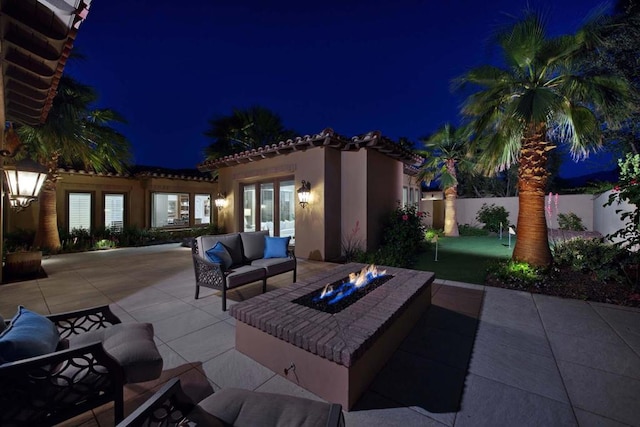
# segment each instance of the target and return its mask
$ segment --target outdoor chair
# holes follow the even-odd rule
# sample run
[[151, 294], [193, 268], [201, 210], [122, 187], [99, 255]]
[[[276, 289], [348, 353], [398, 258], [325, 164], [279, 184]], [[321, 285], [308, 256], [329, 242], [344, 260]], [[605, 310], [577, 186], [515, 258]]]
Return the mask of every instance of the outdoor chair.
[[154, 342], [152, 325], [148, 323], [123, 323], [105, 306], [43, 317], [20, 306], [16, 315], [10, 322], [0, 321], [0, 329], [5, 329], [0, 336], [0, 426], [54, 425], [109, 402], [114, 401], [114, 418], [116, 423], [123, 419], [123, 386], [128, 383], [142, 382], [158, 378], [162, 371], [163, 361]]
[[199, 426], [272, 427], [306, 426], [311, 427], [343, 427], [345, 423], [341, 405], [279, 394], [265, 393], [233, 388], [223, 389], [207, 397], [196, 404], [183, 392], [179, 379], [175, 378], [168, 382], [155, 394], [121, 423], [117, 427], [198, 425]]

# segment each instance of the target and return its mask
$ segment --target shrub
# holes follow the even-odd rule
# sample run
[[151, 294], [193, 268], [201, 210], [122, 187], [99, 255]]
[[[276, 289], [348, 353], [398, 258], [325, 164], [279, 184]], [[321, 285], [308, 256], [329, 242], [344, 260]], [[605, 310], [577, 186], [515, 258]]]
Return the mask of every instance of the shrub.
[[566, 266], [570, 267], [573, 271], [592, 272], [596, 274], [599, 279], [605, 281], [612, 280], [620, 282], [624, 279], [621, 273], [620, 266], [621, 261], [626, 257], [626, 251], [620, 249], [613, 245], [605, 243], [602, 239], [590, 239], [577, 238], [556, 244], [553, 249], [554, 253], [554, 262], [558, 267]]
[[5, 253], [10, 252], [22, 251], [31, 249], [35, 236], [35, 230], [18, 229], [17, 230], [5, 233], [4, 238], [3, 250]]
[[425, 234], [425, 239], [427, 242], [431, 242], [436, 236], [440, 237], [444, 236], [444, 230], [442, 229], [435, 229], [430, 227], [426, 229]]
[[483, 228], [481, 228], [467, 224], [462, 224], [458, 226], [459, 234], [461, 236], [485, 236], [489, 234], [489, 231]]
[[559, 229], [564, 230], [579, 231], [583, 231], [587, 228], [583, 225], [582, 220], [579, 216], [572, 212], [567, 214], [559, 213], [557, 217]]
[[358, 260], [361, 262], [400, 267], [410, 267], [414, 261], [417, 253], [423, 249], [425, 230], [422, 220], [425, 214], [424, 212], [418, 212], [415, 206], [400, 207], [399, 205], [387, 218], [382, 233], [382, 243], [379, 249], [372, 253], [363, 253], [358, 256]]
[[527, 289], [528, 287], [537, 283], [544, 277], [544, 271], [529, 264], [524, 262], [519, 262], [511, 260], [505, 261], [497, 262], [489, 266], [487, 272], [502, 281], [514, 284], [516, 288]]
[[495, 204], [487, 205], [485, 202], [481, 207], [476, 216], [476, 220], [484, 224], [483, 229], [492, 232], [500, 232], [500, 225], [502, 222], [503, 229], [507, 229], [509, 225], [508, 218], [509, 215], [506, 209], [502, 206], [496, 206]]
[[360, 256], [363, 251], [362, 246], [362, 241], [359, 235], [360, 231], [359, 221], [356, 221], [355, 225], [349, 234], [343, 235], [342, 240], [342, 253], [344, 257], [346, 262], [350, 262], [356, 260]]
[[621, 240], [618, 245], [629, 248], [634, 248], [640, 245], [640, 203], [640, 154], [634, 154], [628, 153], [624, 159], [619, 159], [618, 164], [620, 168], [620, 179], [618, 184], [614, 187], [613, 192], [604, 206], [610, 206], [615, 203], [626, 202], [636, 207], [628, 212], [618, 208], [616, 212], [625, 226], [607, 237], [611, 239], [617, 238]]

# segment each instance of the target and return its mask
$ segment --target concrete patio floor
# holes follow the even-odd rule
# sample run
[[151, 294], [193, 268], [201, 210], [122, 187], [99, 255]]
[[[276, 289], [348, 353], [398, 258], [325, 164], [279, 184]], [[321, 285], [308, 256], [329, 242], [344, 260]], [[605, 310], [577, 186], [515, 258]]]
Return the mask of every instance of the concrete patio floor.
[[[616, 426], [640, 424], [640, 310], [439, 280], [432, 290], [433, 303], [354, 408], [345, 414], [347, 426], [551, 426], [555, 425]], [[216, 291], [203, 289], [200, 299], [194, 301], [194, 278], [190, 250], [175, 244], [52, 256], [42, 262], [48, 278], [0, 286], [0, 315], [11, 319], [19, 303], [44, 315], [106, 304], [125, 322], [140, 321], [153, 323], [159, 348], [164, 358], [164, 372], [159, 380], [125, 387], [125, 410], [128, 414], [170, 378], [179, 376], [188, 392], [196, 399], [223, 387], [237, 387], [303, 396], [321, 400], [235, 350], [235, 320], [221, 310], [221, 300]], [[65, 425], [113, 426], [112, 405], [106, 405], [68, 421]], [[300, 260], [298, 275], [301, 280], [334, 265], [328, 263]], [[260, 285], [249, 285], [231, 294], [229, 305], [260, 293]], [[289, 273], [268, 280], [270, 288], [289, 285], [293, 276]]]

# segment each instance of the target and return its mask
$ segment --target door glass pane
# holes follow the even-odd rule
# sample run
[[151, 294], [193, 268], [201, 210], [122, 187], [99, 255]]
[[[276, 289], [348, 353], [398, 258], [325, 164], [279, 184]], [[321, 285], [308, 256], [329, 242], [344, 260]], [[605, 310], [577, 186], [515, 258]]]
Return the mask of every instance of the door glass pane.
[[84, 229], [89, 231], [91, 227], [91, 193], [69, 193], [69, 232], [71, 232], [75, 229]]
[[256, 212], [255, 205], [255, 185], [254, 184], [250, 185], [245, 185], [243, 192], [243, 231], [255, 231]]
[[260, 230], [269, 230], [271, 236], [274, 236], [274, 183], [266, 183], [264, 184], [260, 184], [260, 195], [261, 217]]
[[205, 224], [209, 224], [211, 215], [210, 200], [210, 194], [195, 194], [194, 219], [194, 225]]
[[170, 207], [169, 194], [155, 193], [152, 196], [152, 216], [151, 227], [163, 227], [169, 225], [169, 217], [171, 217], [172, 223], [176, 213], [176, 203], [175, 199], [171, 200], [171, 209]]
[[295, 235], [295, 205], [296, 199], [295, 184], [293, 180], [285, 181], [280, 182], [279, 199], [279, 228], [281, 237], [291, 236], [293, 242]]
[[176, 196], [178, 196], [180, 212], [178, 217], [174, 222], [175, 225], [188, 226], [189, 224], [189, 194], [180, 194]]
[[106, 194], [104, 201], [104, 214], [105, 222], [104, 226], [115, 231], [121, 231], [123, 227], [124, 209], [124, 194]]

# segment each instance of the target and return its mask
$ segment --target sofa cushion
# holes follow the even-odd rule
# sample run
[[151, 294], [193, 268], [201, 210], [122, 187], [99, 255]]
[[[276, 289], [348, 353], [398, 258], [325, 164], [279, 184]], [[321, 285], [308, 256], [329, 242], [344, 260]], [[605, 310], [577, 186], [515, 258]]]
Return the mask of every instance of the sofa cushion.
[[233, 263], [231, 256], [225, 246], [221, 242], [217, 242], [213, 247], [205, 251], [206, 255], [210, 262], [221, 264], [223, 265], [225, 269], [229, 269]]
[[283, 258], [288, 256], [287, 252], [289, 243], [290, 241], [290, 237], [272, 237], [266, 236], [265, 238], [264, 253], [263, 258], [267, 259], [270, 258]]
[[212, 235], [204, 235], [197, 238], [198, 249], [199, 255], [206, 259], [204, 255], [206, 251], [214, 246], [217, 242], [221, 242], [226, 248], [232, 258], [233, 266], [243, 264], [242, 242], [239, 233], [230, 233], [232, 234]]
[[296, 261], [292, 258], [286, 257], [288, 258], [271, 258], [254, 260], [251, 264], [252, 266], [264, 268], [266, 271], [266, 276], [271, 277], [285, 272], [292, 271], [296, 268]]
[[308, 427], [325, 426], [330, 412], [330, 404], [323, 402], [297, 397], [278, 394], [257, 392], [233, 388], [225, 388], [204, 399], [198, 405], [203, 411], [218, 418], [227, 424], [240, 427], [264, 425], [275, 426], [304, 426]]
[[248, 265], [234, 267], [227, 276], [226, 281], [227, 289], [243, 285], [254, 281], [263, 280], [266, 276], [266, 270], [260, 267]]
[[163, 360], [154, 341], [153, 325], [149, 323], [121, 323], [69, 337], [69, 348], [74, 348], [98, 341], [101, 342], [106, 352], [118, 361], [124, 370], [126, 383], [133, 383], [146, 381], [158, 378], [162, 372]]
[[10, 362], [54, 352], [59, 342], [59, 334], [57, 328], [53, 322], [47, 318], [31, 311], [20, 305], [16, 314], [9, 325], [0, 335], [0, 363]]
[[270, 235], [268, 230], [262, 230], [264, 231], [248, 232], [244, 232], [240, 233], [242, 241], [245, 259], [249, 262], [263, 257], [265, 248], [265, 237]]

